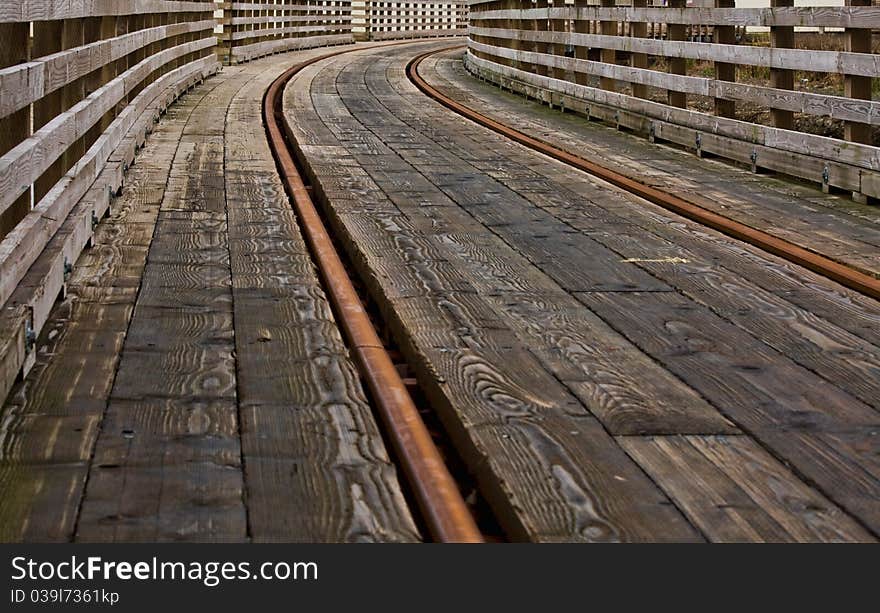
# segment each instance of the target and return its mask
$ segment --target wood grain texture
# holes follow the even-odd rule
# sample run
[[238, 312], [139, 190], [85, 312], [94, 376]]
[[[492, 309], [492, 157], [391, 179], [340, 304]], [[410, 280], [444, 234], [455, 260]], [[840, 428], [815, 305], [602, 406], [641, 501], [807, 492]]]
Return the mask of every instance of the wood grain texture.
[[[521, 149], [426, 102], [403, 74], [404, 61], [417, 53], [415, 46], [361, 55], [346, 63], [330, 60], [298, 77], [286, 98], [288, 113], [308, 119], [294, 128], [314, 183], [322, 186], [330, 218], [380, 306], [464, 457], [474, 465], [484, 491], [512, 534], [540, 540], [671, 538], [668, 532], [641, 533], [640, 521], [656, 511], [648, 506], [620, 516], [613, 504], [591, 519], [583, 516], [575, 497], [625, 499], [647, 483], [640, 480], [618, 490], [593, 472], [622, 475], [621, 449], [662, 488], [701, 536], [714, 540], [872, 540], [873, 465], [869, 433], [877, 424], [868, 375], [876, 348], [872, 331], [875, 307], [796, 268], [633, 201], [612, 188]], [[663, 162], [651, 179], [701, 191], [700, 182], [712, 180], [712, 167], [691, 178], [674, 165], [678, 154], [658, 153], [621, 138], [576, 136], [569, 141], [643, 170], [645, 157]], [[639, 455], [627, 447], [629, 441], [699, 441], [731, 447], [711, 458], [687, 451], [661, 480], [649, 452]], [[546, 136], [566, 135], [564, 129], [512, 98], [499, 105], [485, 94], [480, 101]], [[539, 485], [522, 486], [558, 461], [564, 470], [544, 479], [558, 487], [552, 498]], [[813, 347], [829, 347], [833, 338], [866, 352], [852, 360]], [[741, 512], [704, 503], [703, 495], [750, 505]], [[423, 279], [412, 291], [401, 291], [398, 281], [415, 272]], [[607, 432], [636, 434], [642, 429], [667, 436], [618, 436], [607, 450]], [[798, 436], [823, 436], [809, 439], [823, 451], [806, 454]], [[781, 207], [783, 185], [778, 183], [768, 199]], [[516, 466], [511, 477], [493, 459]], [[518, 518], [504, 505], [516, 500]], [[529, 497], [542, 491], [542, 508]], [[767, 480], [779, 480], [779, 496]], [[843, 367], [848, 376], [830, 374]], [[689, 483], [698, 470], [702, 481]], [[815, 379], [825, 369], [827, 381]]]
[[[275, 62], [271, 70], [263, 70], [232, 99], [227, 116], [225, 165], [249, 170], [225, 175], [231, 267], [242, 453], [244, 460], [250, 536], [256, 541], [412, 541], [420, 539], [360, 381], [341, 336], [274, 166], [266, 140], [250, 136], [251, 126], [260, 123], [262, 93], [287, 63]], [[269, 170], [257, 178], [251, 175], [250, 157], [269, 161]]]
[[643, 134], [649, 133], [652, 125], [657, 138], [692, 148], [699, 133], [702, 151], [750, 165], [753, 154], [757, 155], [759, 167], [806, 179], [815, 183], [822, 183], [824, 170], [828, 167], [828, 184], [848, 190], [874, 196], [877, 185], [873, 176], [878, 168], [875, 152], [856, 144], [820, 136], [752, 124], [677, 108], [617, 93], [559, 80], [509, 67], [468, 53], [467, 64], [476, 75], [537, 99], [548, 100], [570, 109], [584, 109], [593, 116]]
[[[52, 311], [37, 345], [37, 362], [24, 381], [14, 388], [3, 406], [2, 456], [0, 462], [3, 484], [2, 537], [4, 541], [66, 541], [74, 538], [90, 462], [116, 373], [120, 355], [137, 294], [137, 283], [144, 267], [149, 241], [132, 241], [126, 227], [128, 218], [150, 219], [141, 213], [152, 206], [158, 192], [160, 200], [169, 171], [157, 173], [146, 166], [132, 168], [127, 179], [128, 187], [116, 203], [114, 217], [98, 227], [94, 237], [96, 247], [84, 252], [68, 281], [68, 297]], [[156, 162], [170, 153], [163, 140], [179, 138], [187, 114], [179, 122], [163, 122], [156, 127], [156, 140], [147, 144], [143, 154], [155, 156]]]
[[624, 449], [638, 461], [710, 540], [727, 542], [750, 541], [782, 542], [843, 541], [871, 542], [874, 538], [833, 504], [810, 488], [751, 439], [743, 436], [674, 436], [670, 437], [630, 437], [619, 439]]
[[[429, 396], [510, 533], [517, 539], [552, 540], [690, 540], [698, 537], [627, 458], [587, 409], [530, 353], [483, 293], [494, 292], [480, 282], [478, 267], [439, 239], [443, 229], [479, 228], [490, 237], [485, 225], [468, 219], [468, 213], [457, 208], [469, 196], [494, 198], [493, 192], [516, 199], [527, 219], [531, 219], [529, 206], [517, 194], [463, 164], [460, 156], [447, 154], [423, 134], [402, 123], [398, 107], [392, 115], [373, 99], [364, 96], [363, 82], [379, 87], [389, 59], [364, 56], [345, 65], [329, 62], [326, 69], [308, 74], [312, 92], [321, 91], [314, 110], [324, 121], [327, 129], [351, 157], [364, 155], [366, 177], [356, 168], [338, 167], [324, 175], [325, 164], [311, 168], [330, 201], [330, 214], [355, 264], [371, 288]], [[386, 80], [383, 89], [370, 93], [389, 105], [398, 97]], [[339, 88], [345, 107], [322, 95], [327, 83]], [[346, 186], [368, 195], [367, 203], [344, 198]], [[531, 279], [541, 275], [517, 254], [515, 268], [532, 270]], [[298, 96], [287, 96], [288, 104], [302, 102], [306, 111], [312, 103]], [[427, 171], [442, 158], [446, 171]], [[566, 295], [550, 278], [543, 277], [543, 283]], [[396, 152], [405, 162], [392, 162], [391, 152]], [[376, 135], [370, 136], [355, 126], [365, 126]], [[435, 122], [434, 127], [448, 134], [446, 126]], [[304, 127], [304, 136], [316, 131]], [[431, 208], [427, 218], [420, 211]], [[299, 115], [299, 107], [287, 111]]]

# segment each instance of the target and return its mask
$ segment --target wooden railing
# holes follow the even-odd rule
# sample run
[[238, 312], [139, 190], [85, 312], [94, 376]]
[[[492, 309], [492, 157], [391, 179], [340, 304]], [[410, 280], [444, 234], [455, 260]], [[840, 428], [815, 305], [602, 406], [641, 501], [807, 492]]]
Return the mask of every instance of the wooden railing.
[[468, 5], [462, 0], [445, 2], [426, 0], [365, 0], [365, 28], [368, 39], [376, 40], [456, 36], [464, 36], [467, 32]]
[[158, 115], [186, 89], [219, 69], [215, 54], [213, 1], [115, 0], [0, 0], [0, 308], [0, 399], [32, 350], [33, 339], [41, 328], [73, 262], [90, 239], [94, 222], [107, 212], [111, 197], [121, 186], [124, 172]]
[[471, 4], [467, 66], [472, 72], [518, 91], [646, 135], [744, 163], [821, 183], [827, 189], [834, 187], [852, 192], [857, 198], [880, 197], [880, 150], [875, 145], [880, 117], [880, 102], [872, 100], [873, 78], [880, 76], [880, 55], [872, 53], [872, 30], [880, 28], [880, 8], [872, 8], [869, 0], [850, 0], [851, 6], [793, 7], [793, 0], [772, 0], [772, 8], [733, 8], [733, 0], [715, 0], [715, 8], [686, 8], [684, 0], [668, 0], [665, 6], [647, 6], [647, 0], [573, 2], [498, 0]]
[[261, 2], [230, 2], [221, 4], [222, 16], [219, 21], [223, 26], [223, 43], [219, 53], [226, 63], [230, 64], [250, 60], [273, 53], [292, 50], [348, 43], [352, 42], [351, 0], [265, 0]]

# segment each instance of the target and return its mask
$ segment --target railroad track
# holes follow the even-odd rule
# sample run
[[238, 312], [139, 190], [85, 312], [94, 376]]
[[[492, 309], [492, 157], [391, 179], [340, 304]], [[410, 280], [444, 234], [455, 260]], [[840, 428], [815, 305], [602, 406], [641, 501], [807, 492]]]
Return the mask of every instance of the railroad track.
[[[283, 90], [288, 82], [309, 65], [358, 49], [331, 52], [291, 67], [273, 83], [264, 97], [263, 114], [272, 151], [340, 327], [365, 384], [387, 440], [406, 483], [411, 506], [417, 510], [425, 531], [437, 542], [477, 542], [508, 539], [499, 526], [506, 525], [501, 515], [495, 516], [483, 499], [476, 505], [461, 492], [481, 493], [437, 419], [426, 424], [423, 417], [432, 413], [411, 368], [389, 340], [392, 335], [353, 267], [346, 260], [346, 250], [335, 245], [321, 192], [311, 186], [290, 124], [282, 109]], [[504, 125], [443, 95], [425, 82], [418, 74], [418, 66], [426, 57], [455, 47], [449, 47], [416, 56], [406, 67], [407, 77], [423, 92], [455, 112], [536, 151], [605, 180], [629, 192], [669, 210], [800, 265], [873, 298], [880, 298], [880, 281], [795, 244], [709, 211], [671, 194], [649, 186]]]
[[880, 300], [880, 280], [816, 252], [809, 250], [782, 238], [708, 210], [668, 192], [645, 184], [612, 169], [581, 157], [497, 121], [447, 96], [426, 82], [419, 74], [418, 68], [422, 61], [433, 55], [450, 51], [462, 46], [456, 45], [443, 49], [430, 51], [417, 56], [407, 64], [406, 73], [411, 82], [425, 94], [454, 112], [525, 146], [573, 167], [595, 176], [656, 205], [799, 265], [867, 296]]
[[462, 471], [458, 471], [458, 482], [447, 465], [452, 450], [445, 448], [441, 452], [434, 440], [439, 435], [437, 426], [430, 431], [413, 396], [414, 379], [405, 380], [399, 372], [407, 367], [397, 351], [389, 352], [380, 336], [389, 336], [377, 328], [378, 314], [368, 312], [365, 295], [356, 289], [357, 284], [327, 229], [297, 164], [290, 129], [281, 109], [285, 85], [298, 73], [312, 64], [353, 50], [329, 53], [291, 67], [274, 82], [266, 93], [263, 104], [264, 119], [271, 148], [284, 184], [301, 224], [302, 230], [340, 327], [371, 396], [372, 401], [426, 528], [435, 541], [477, 543], [485, 540], [471, 509], [465, 501], [459, 487]]

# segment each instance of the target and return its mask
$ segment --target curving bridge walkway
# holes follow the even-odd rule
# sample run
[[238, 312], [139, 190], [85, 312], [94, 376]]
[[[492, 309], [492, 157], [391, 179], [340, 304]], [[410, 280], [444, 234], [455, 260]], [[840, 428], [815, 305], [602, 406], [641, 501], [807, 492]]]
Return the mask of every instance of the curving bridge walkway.
[[[876, 540], [880, 525], [880, 304], [777, 257], [696, 224], [484, 129], [426, 98], [407, 78], [404, 67], [417, 54], [450, 46], [449, 41], [366, 47], [314, 64], [295, 76], [283, 104], [305, 170], [341, 247], [368, 292], [506, 538], [516, 540]], [[262, 93], [287, 66], [327, 50], [278, 55], [222, 71], [172, 107], [127, 175], [125, 190], [79, 263], [39, 342], [38, 364], [5, 402], [0, 423], [0, 537], [4, 540], [419, 540], [424, 537], [331, 311], [272, 159], [260, 121]], [[460, 101], [488, 110], [505, 122], [623, 167], [656, 169], [655, 181], [747, 215], [749, 223], [769, 230], [782, 211], [791, 210], [790, 237], [870, 272], [877, 269], [878, 217], [869, 207], [848, 207], [821, 192], [656, 146], [497, 91], [465, 74], [454, 50], [423, 62], [422, 76]]]

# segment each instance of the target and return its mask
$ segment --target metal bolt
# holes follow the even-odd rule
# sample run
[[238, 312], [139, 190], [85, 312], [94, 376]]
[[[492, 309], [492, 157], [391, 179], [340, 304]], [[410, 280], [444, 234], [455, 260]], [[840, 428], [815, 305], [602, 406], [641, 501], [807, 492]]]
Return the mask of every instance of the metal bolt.
[[73, 272], [73, 266], [65, 254], [63, 262], [63, 272], [65, 279]]
[[750, 157], [752, 168], [751, 167], [752, 172], [757, 172], [757, 163], [758, 155], [757, 150], [753, 149], [750, 155]]
[[822, 182], [824, 185], [828, 185], [830, 181], [830, 175], [829, 166], [825, 165], [822, 172]]
[[92, 229], [94, 230], [97, 226], [99, 222], [99, 220], [95, 210], [91, 210], [91, 219]]

